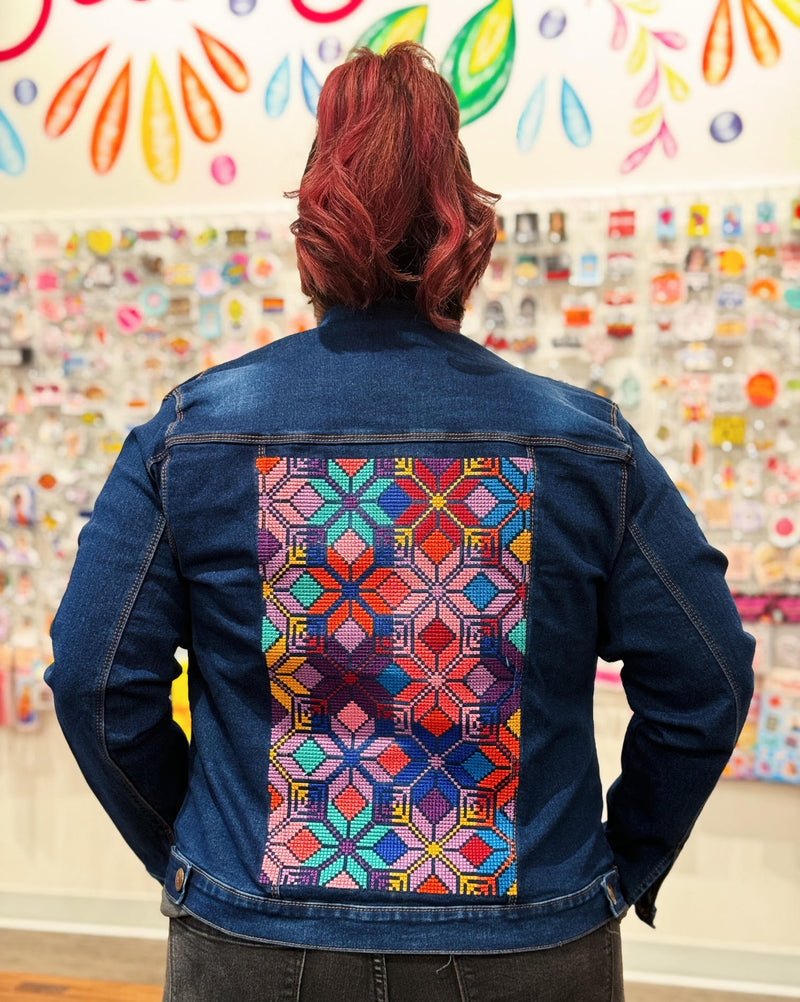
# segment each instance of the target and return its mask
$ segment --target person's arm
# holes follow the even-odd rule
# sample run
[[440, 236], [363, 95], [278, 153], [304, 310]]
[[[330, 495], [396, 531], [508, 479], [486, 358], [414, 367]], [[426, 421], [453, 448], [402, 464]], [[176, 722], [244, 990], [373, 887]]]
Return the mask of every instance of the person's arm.
[[186, 791], [187, 741], [171, 717], [171, 683], [181, 670], [174, 657], [177, 646], [189, 647], [189, 617], [185, 590], [173, 557], [159, 491], [157, 454], [163, 447], [164, 432], [176, 409], [169, 398], [156, 418], [130, 434], [80, 536], [78, 553], [67, 590], [52, 626], [54, 660], [45, 677], [53, 691], [58, 720], [86, 780], [127, 842], [156, 879], [162, 880], [172, 840], [172, 826]]
[[616, 861], [626, 898], [645, 922], [653, 924], [655, 896], [727, 762], [744, 723], [753, 690], [753, 639], [745, 633], [725, 580], [726, 558], [707, 543], [694, 517], [660, 464], [651, 456], [636, 433], [624, 422], [621, 429], [633, 446], [633, 462], [628, 470], [624, 533], [612, 574], [602, 597], [599, 655], [609, 661], [623, 660], [622, 681], [633, 714], [623, 743], [620, 775], [608, 791], [606, 833]]

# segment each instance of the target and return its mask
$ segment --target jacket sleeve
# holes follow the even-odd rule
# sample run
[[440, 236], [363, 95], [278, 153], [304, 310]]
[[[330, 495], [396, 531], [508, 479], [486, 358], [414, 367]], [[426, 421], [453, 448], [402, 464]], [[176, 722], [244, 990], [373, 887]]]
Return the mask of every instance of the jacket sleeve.
[[625, 896], [646, 923], [653, 925], [656, 893], [687, 838], [696, 819], [721, 774], [743, 726], [753, 690], [753, 639], [745, 633], [725, 580], [726, 558], [707, 543], [694, 517], [661, 465], [651, 456], [634, 430], [623, 421], [620, 429], [633, 447], [623, 504], [625, 512], [624, 532], [614, 567], [602, 594], [599, 655], [608, 661], [623, 661], [622, 683], [633, 714], [624, 738], [620, 774], [608, 792], [606, 835], [615, 857]]
[[129, 435], [98, 499], [91, 518], [80, 534], [78, 552], [71, 578], [51, 629], [54, 660], [44, 677], [52, 689], [59, 723], [88, 783], [129, 845], [156, 879], [162, 880], [172, 840], [172, 826], [186, 791], [187, 741], [171, 715], [171, 683], [181, 670], [174, 657], [177, 646], [188, 647], [189, 618], [185, 590], [174, 561], [155, 475], [148, 470], [148, 462], [163, 445], [163, 432], [176, 408], [168, 399], [157, 417]]

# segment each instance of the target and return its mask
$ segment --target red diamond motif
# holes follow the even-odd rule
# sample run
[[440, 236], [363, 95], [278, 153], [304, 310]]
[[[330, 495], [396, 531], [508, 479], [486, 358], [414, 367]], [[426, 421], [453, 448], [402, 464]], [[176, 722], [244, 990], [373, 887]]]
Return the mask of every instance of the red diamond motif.
[[392, 574], [377, 590], [378, 593], [390, 608], [395, 608], [403, 602], [410, 592], [410, 588], [406, 584], [397, 574]]
[[410, 760], [409, 756], [399, 747], [395, 744], [391, 745], [376, 758], [379, 763], [393, 778], [407, 765]]
[[350, 785], [341, 792], [333, 801], [335, 805], [340, 812], [348, 821], [352, 821], [366, 805], [367, 802], [360, 792], [354, 787]]
[[449, 729], [454, 726], [456, 722], [451, 719], [437, 707], [435, 707], [421, 719], [420, 723], [432, 734], [439, 737]]
[[461, 854], [476, 868], [480, 866], [492, 852], [491, 848], [481, 839], [477, 836], [472, 836], [460, 850]]
[[420, 634], [420, 638], [430, 650], [439, 655], [443, 649], [455, 639], [455, 634], [443, 623], [441, 619], [437, 618], [430, 622]]
[[454, 545], [450, 539], [438, 529], [437, 529], [422, 542], [420, 547], [434, 564], [438, 565], [443, 560], [453, 551]]
[[304, 862], [316, 853], [321, 846], [321, 842], [314, 835], [310, 830], [304, 828], [295, 835], [287, 844], [288, 847], [300, 862]]

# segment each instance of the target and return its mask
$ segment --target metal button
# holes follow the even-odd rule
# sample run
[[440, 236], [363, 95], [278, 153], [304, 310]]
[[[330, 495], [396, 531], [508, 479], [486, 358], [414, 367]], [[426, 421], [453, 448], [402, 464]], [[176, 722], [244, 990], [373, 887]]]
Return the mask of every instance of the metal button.
[[180, 892], [184, 884], [185, 877], [185, 873], [182, 867], [177, 870], [175, 874], [174, 883], [176, 891]]

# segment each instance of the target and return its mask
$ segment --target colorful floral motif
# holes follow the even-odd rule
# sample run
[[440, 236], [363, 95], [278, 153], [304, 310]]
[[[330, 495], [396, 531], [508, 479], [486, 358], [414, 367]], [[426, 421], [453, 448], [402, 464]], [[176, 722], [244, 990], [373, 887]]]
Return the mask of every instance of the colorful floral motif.
[[515, 804], [518, 781], [520, 681], [526, 638], [526, 615], [531, 545], [533, 466], [529, 458], [415, 459], [323, 459], [263, 457], [257, 460], [259, 483], [258, 556], [265, 602], [262, 637], [272, 696], [272, 734], [269, 770], [270, 816], [261, 882], [420, 893], [509, 896], [516, 893]]

